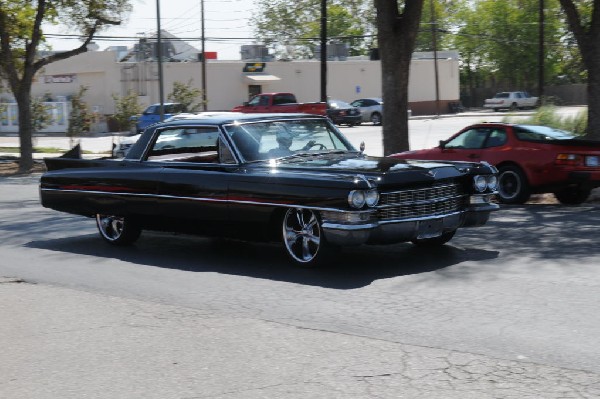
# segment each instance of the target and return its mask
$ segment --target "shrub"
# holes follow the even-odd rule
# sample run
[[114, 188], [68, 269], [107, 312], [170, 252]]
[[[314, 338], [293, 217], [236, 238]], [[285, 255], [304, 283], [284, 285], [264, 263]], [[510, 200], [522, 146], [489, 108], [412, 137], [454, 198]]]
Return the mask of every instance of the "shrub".
[[557, 129], [568, 131], [578, 136], [582, 136], [585, 135], [587, 128], [587, 110], [580, 112], [574, 116], [562, 116], [557, 112], [557, 108], [552, 105], [546, 105], [537, 109], [537, 111], [532, 115], [528, 117], [522, 117], [508, 116], [503, 118], [503, 122], [548, 126]]

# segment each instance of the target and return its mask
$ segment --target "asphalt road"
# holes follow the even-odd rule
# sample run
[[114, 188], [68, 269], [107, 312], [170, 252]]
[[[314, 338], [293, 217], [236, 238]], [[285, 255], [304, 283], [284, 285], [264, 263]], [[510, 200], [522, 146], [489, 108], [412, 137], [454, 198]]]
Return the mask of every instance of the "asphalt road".
[[351, 248], [343, 252], [335, 264], [323, 269], [309, 270], [290, 267], [278, 245], [216, 240], [178, 235], [145, 233], [135, 246], [117, 249], [100, 241], [93, 221], [45, 209], [39, 206], [35, 176], [0, 178], [0, 276], [33, 284], [0, 284], [0, 348], [0, 396], [14, 398], [94, 397], [119, 398], [307, 398], [600, 398], [600, 319], [598, 315], [600, 280], [599, 203], [572, 207], [549, 205], [504, 206], [484, 228], [461, 229], [450, 244], [435, 250], [423, 250], [408, 244]]

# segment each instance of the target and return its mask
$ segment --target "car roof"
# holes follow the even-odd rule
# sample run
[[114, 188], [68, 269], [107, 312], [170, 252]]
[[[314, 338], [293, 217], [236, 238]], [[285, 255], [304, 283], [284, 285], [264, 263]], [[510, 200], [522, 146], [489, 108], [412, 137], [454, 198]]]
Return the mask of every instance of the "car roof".
[[178, 125], [187, 124], [191, 122], [215, 125], [228, 124], [239, 122], [245, 122], [268, 121], [273, 120], [294, 118], [295, 119], [312, 119], [317, 118], [322, 119], [326, 119], [324, 116], [318, 115], [299, 113], [247, 113], [219, 111], [213, 112], [203, 112], [195, 114], [185, 114], [177, 118], [172, 118], [164, 122], [173, 125]]

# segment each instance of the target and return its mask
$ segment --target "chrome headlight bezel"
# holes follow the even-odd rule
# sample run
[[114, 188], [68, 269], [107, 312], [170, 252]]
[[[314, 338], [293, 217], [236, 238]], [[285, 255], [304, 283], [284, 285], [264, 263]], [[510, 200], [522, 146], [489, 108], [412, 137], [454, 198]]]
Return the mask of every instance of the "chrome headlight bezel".
[[372, 189], [365, 192], [365, 201], [367, 206], [370, 207], [374, 207], [378, 204], [379, 200], [379, 193], [376, 189]]
[[498, 179], [496, 175], [490, 175], [486, 177], [487, 183], [487, 189], [493, 192], [497, 191], [498, 187]]
[[473, 178], [473, 185], [476, 191], [482, 193], [480, 192], [484, 192], [487, 188], [487, 180], [485, 176], [481, 175], [475, 175]]
[[358, 209], [362, 208], [365, 204], [366, 203], [365, 192], [362, 190], [351, 190], [348, 196], [348, 202], [351, 207]]

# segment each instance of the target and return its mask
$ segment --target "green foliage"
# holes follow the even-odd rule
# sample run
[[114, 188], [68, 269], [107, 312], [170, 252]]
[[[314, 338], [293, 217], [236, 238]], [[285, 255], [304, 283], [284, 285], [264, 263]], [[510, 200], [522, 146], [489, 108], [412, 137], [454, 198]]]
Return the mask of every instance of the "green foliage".
[[119, 130], [128, 130], [132, 129], [136, 122], [131, 120], [131, 117], [140, 114], [142, 111], [142, 107], [139, 103], [138, 94], [133, 91], [129, 91], [127, 95], [122, 97], [114, 94], [112, 96], [115, 103], [115, 110], [114, 119], [117, 121]]
[[[315, 47], [320, 44], [321, 6], [321, 0], [259, 0], [257, 10], [250, 21], [256, 32], [256, 38], [273, 49], [278, 57], [291, 59], [314, 56]], [[327, 5], [327, 35], [330, 43], [339, 42], [348, 44], [350, 55], [366, 54], [369, 48], [374, 47], [375, 33], [375, 14], [372, 2], [364, 0], [328, 0]]]
[[31, 99], [31, 106], [32, 128], [35, 133], [41, 130], [50, 125], [52, 121], [52, 106], [45, 104], [43, 97], [37, 97]]
[[[476, 2], [463, 1], [454, 16], [455, 32], [450, 45], [459, 50], [462, 59], [461, 72], [468, 87], [482, 86], [484, 82], [490, 82], [497, 87], [531, 90], [537, 86], [538, 73], [539, 35], [539, 0], [481, 0]], [[544, 0], [544, 74], [546, 82], [564, 83], [581, 81], [585, 74], [581, 66], [581, 59], [576, 49], [568, 44], [572, 41], [558, 0]]]
[[190, 79], [187, 84], [176, 81], [173, 83], [173, 87], [172, 91], [168, 96], [168, 100], [174, 102], [183, 104], [184, 109], [188, 112], [198, 112], [202, 107], [203, 101], [198, 102], [194, 103], [196, 99], [202, 95], [202, 90], [196, 88], [192, 88], [192, 84], [193, 80]]
[[502, 119], [505, 122], [546, 126], [571, 132], [578, 136], [582, 136], [586, 134], [587, 128], [587, 109], [573, 116], [562, 116], [557, 112], [557, 108], [552, 105], [548, 105], [538, 108], [534, 115], [532, 115], [526, 118], [520, 117], [508, 116]]
[[71, 111], [69, 119], [69, 123], [67, 132], [67, 136], [72, 138], [78, 136], [83, 132], [89, 132], [91, 125], [91, 117], [86, 104], [83, 100], [83, 97], [89, 88], [84, 86], [80, 86], [78, 93], [72, 96], [71, 103]]

